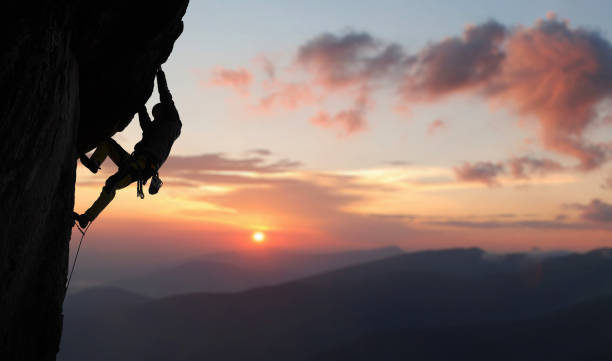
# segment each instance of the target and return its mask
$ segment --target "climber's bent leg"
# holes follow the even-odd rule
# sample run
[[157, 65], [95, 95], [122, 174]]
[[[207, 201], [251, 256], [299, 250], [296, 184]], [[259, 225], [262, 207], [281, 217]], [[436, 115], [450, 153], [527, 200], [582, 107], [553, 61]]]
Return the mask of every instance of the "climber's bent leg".
[[97, 164], [100, 165], [103, 163], [107, 156], [118, 166], [124, 161], [129, 154], [114, 140], [111, 138], [109, 138], [100, 143], [92, 155], [90, 159]]
[[117, 190], [111, 189], [107, 189], [107, 187], [104, 187], [98, 198], [88, 210], [84, 214], [86, 220], [90, 222], [94, 220], [108, 205], [114, 198]]
[[98, 167], [102, 164], [108, 155], [109, 146], [108, 145], [106, 141], [102, 141], [96, 148], [90, 158], [90, 161], [94, 162]]
[[117, 166], [121, 166], [129, 157], [129, 153], [122, 148], [116, 141], [109, 137], [105, 142], [107, 149], [107, 154], [111, 159]]
[[116, 193], [116, 190], [124, 188], [137, 179], [126, 169], [121, 169], [108, 179], [99, 197], [87, 211], [83, 215], [84, 221], [91, 222], [109, 205], [114, 198]]
[[96, 148], [91, 157], [87, 157], [84, 153], [80, 157], [81, 163], [93, 173], [97, 173], [100, 168], [100, 166], [104, 161], [108, 155], [110, 147], [106, 140], [98, 144]]
[[101, 165], [108, 156], [119, 167], [130, 155], [115, 141], [111, 138], [108, 138], [100, 143], [96, 148], [92, 156], [88, 158], [85, 154], [81, 155], [80, 159], [83, 165], [89, 169], [93, 173], [97, 173]]

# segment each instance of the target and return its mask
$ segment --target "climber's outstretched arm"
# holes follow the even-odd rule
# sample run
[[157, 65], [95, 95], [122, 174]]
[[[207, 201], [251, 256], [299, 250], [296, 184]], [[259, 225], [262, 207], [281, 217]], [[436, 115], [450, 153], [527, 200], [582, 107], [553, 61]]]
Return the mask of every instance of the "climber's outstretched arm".
[[167, 103], [172, 102], [172, 97], [168, 88], [167, 82], [166, 79], [165, 74], [161, 68], [162, 67], [160, 67], [157, 73], [157, 85], [161, 103]]
[[143, 131], [148, 128], [151, 124], [152, 122], [150, 117], [147, 111], [146, 106], [143, 105], [141, 109], [139, 110], [138, 114], [140, 126]]

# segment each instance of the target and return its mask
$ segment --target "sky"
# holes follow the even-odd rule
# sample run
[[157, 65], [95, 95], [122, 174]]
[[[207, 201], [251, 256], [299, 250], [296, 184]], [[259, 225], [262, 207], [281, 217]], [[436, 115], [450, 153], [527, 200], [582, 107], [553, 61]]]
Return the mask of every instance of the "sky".
[[[608, 19], [612, 6], [609, 1], [432, 1], [259, 1], [192, 1], [184, 18], [185, 28], [164, 68], [183, 123], [182, 133], [160, 173], [165, 185], [158, 195], [137, 200], [135, 185], [119, 191], [114, 201], [93, 224], [89, 232], [86, 257], [101, 264], [139, 259], [152, 263], [223, 250], [263, 247], [315, 251], [371, 248], [395, 244], [407, 250], [476, 246], [494, 252], [526, 251], [534, 249], [583, 251], [612, 245], [612, 146], [610, 142], [612, 117], [612, 27]], [[96, 199], [106, 178], [117, 170], [109, 159], [97, 175], [78, 166], [75, 209], [82, 213]], [[124, 132], [113, 136], [129, 152], [141, 136], [136, 118]], [[250, 235], [257, 231], [266, 233], [266, 241], [254, 244]], [[146, 105], [151, 108], [158, 100], [156, 92]]]

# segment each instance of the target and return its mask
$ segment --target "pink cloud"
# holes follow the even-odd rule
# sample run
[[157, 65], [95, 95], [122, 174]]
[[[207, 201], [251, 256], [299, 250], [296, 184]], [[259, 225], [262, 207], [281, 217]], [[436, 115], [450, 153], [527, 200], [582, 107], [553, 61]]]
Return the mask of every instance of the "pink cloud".
[[334, 115], [332, 116], [328, 113], [323, 111], [314, 116], [311, 120], [312, 123], [318, 126], [326, 128], [336, 128], [338, 131], [338, 136], [347, 136], [367, 129], [367, 122], [365, 118], [366, 109], [369, 107], [367, 92], [362, 90], [360, 95], [356, 97], [355, 102], [352, 108], [339, 111]]
[[427, 130], [427, 134], [431, 136], [440, 131], [446, 129], [447, 126], [445, 122], [439, 119], [437, 119], [430, 123]]
[[[407, 107], [416, 102], [430, 102], [457, 93], [472, 93], [498, 105], [506, 107], [526, 120], [536, 120], [542, 147], [560, 154], [576, 159], [580, 170], [592, 170], [609, 160], [612, 154], [612, 143], [597, 143], [587, 140], [584, 133], [598, 119], [597, 107], [603, 100], [612, 97], [612, 44], [597, 32], [581, 28], [570, 27], [568, 22], [558, 20], [555, 14], [548, 14], [546, 18], [529, 27], [507, 27], [492, 20], [483, 24], [467, 26], [461, 36], [447, 38], [427, 46], [415, 54], [407, 55], [399, 45], [382, 41], [365, 32], [350, 32], [340, 35], [326, 33], [316, 37], [299, 47], [292, 65], [292, 75], [305, 80], [289, 81], [281, 80], [276, 67], [268, 60], [261, 63], [268, 77], [265, 94], [259, 102], [259, 109], [291, 109], [315, 105], [321, 107], [312, 122], [317, 125], [343, 130], [346, 136], [366, 128], [369, 107], [356, 107], [335, 113], [323, 107], [326, 100], [336, 96], [346, 97], [355, 104], [359, 104], [360, 98], [373, 99], [378, 87], [391, 85], [397, 89], [402, 101], [401, 107]], [[219, 70], [217, 76], [219, 84], [231, 86], [245, 92], [251, 81], [251, 75], [244, 68], [237, 71]]]
[[598, 34], [582, 29], [570, 29], [566, 22], [561, 22], [552, 17], [547, 20], [542, 20], [534, 27], [517, 30], [507, 41], [507, 56], [502, 73], [491, 93], [493, 100], [507, 104], [521, 114], [536, 116], [539, 120], [543, 144], [550, 149], [577, 158], [580, 162], [580, 167], [585, 170], [596, 168], [608, 158], [609, 151], [605, 146], [588, 143], [583, 137], [584, 130], [594, 122], [596, 113], [595, 107], [602, 100], [612, 94], [612, 46]]
[[350, 135], [356, 132], [362, 131], [366, 129], [366, 122], [361, 111], [354, 109], [341, 111], [332, 116], [325, 112], [320, 112], [311, 119], [311, 122], [316, 125], [325, 128], [334, 128], [338, 129], [338, 135], [341, 136]]
[[[368, 101], [373, 86], [393, 74], [399, 74], [401, 62], [404, 56], [400, 47], [394, 44], [386, 45], [366, 33], [349, 33], [339, 36], [326, 33], [307, 42], [299, 48], [292, 68], [306, 76], [307, 80], [298, 82], [286, 82], [273, 77], [264, 84], [267, 94], [261, 98], [257, 107], [262, 110], [283, 109], [295, 109], [302, 106], [317, 104], [319, 106], [331, 97], [340, 96], [348, 98], [355, 105], [351, 108], [338, 111], [332, 116], [329, 111], [321, 109], [311, 120], [314, 125], [340, 130], [339, 134], [349, 135], [367, 128]], [[275, 69], [270, 63], [266, 68]]]
[[467, 28], [462, 38], [450, 38], [429, 46], [414, 57], [408, 66], [409, 70], [401, 88], [404, 98], [407, 102], [420, 101], [429, 101], [460, 91], [472, 91], [496, 103], [504, 105], [521, 115], [535, 117], [538, 121], [542, 143], [548, 149], [575, 158], [580, 162], [579, 168], [586, 171], [596, 168], [610, 158], [610, 146], [605, 144], [594, 144], [587, 141], [583, 136], [585, 130], [594, 123], [596, 116], [596, 106], [604, 99], [612, 96], [612, 45], [598, 33], [580, 28], [570, 28], [567, 22], [558, 21], [553, 14], [545, 20], [540, 20], [534, 27], [521, 27], [511, 30], [493, 22]]
[[213, 71], [211, 82], [216, 86], [229, 87], [242, 94], [248, 94], [249, 89], [252, 79], [252, 74], [247, 70], [242, 68], [235, 70], [223, 68], [218, 68]]
[[296, 83], [287, 83], [279, 81], [272, 81], [267, 84], [268, 94], [261, 98], [256, 108], [260, 110], [267, 111], [277, 108], [293, 110], [303, 106], [312, 104], [316, 101], [316, 97], [313, 93], [310, 86], [306, 84]]

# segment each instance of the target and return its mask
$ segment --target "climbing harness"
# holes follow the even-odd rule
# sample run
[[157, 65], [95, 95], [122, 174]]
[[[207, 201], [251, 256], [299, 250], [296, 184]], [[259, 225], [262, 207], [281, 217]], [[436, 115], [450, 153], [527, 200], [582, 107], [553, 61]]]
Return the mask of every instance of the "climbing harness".
[[[145, 198], [143, 188], [150, 177], [152, 180], [149, 189], [149, 194], [156, 194], [164, 183], [159, 178], [157, 170], [159, 168], [153, 163], [149, 157], [139, 156], [135, 152], [131, 154], [131, 165], [137, 178], [137, 197], [141, 199]], [[138, 163], [144, 158], [144, 163]]]
[[94, 221], [90, 221], [88, 225], [83, 229], [77, 224], [76, 223], [77, 228], [81, 233], [82, 235], [75, 255], [71, 269], [66, 285], [66, 291], [68, 290], [71, 280], [76, 264], [79, 255], [80, 249], [84, 239], [85, 235], [90, 227]]

